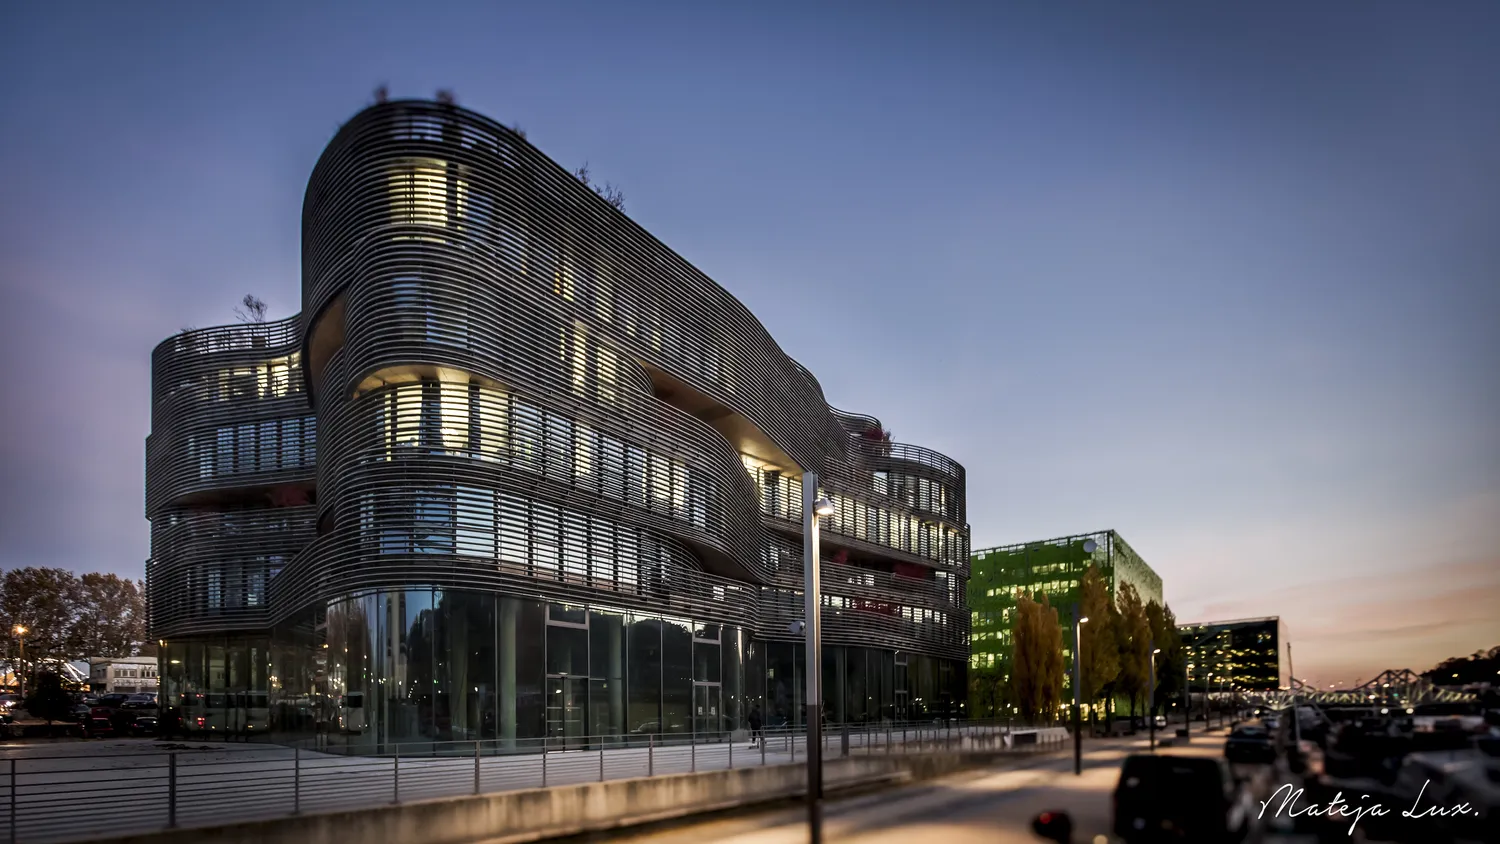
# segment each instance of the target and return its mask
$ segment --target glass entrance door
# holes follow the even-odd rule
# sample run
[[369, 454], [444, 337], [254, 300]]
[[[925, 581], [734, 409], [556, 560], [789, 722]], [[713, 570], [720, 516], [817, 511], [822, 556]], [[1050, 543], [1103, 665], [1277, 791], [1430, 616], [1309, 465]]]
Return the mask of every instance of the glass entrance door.
[[587, 704], [588, 679], [563, 675], [548, 675], [547, 680], [547, 709], [548, 743], [551, 748], [578, 749], [586, 745]]
[[717, 683], [694, 683], [694, 714], [694, 732], [699, 738], [712, 737], [725, 729], [721, 715], [721, 685]]

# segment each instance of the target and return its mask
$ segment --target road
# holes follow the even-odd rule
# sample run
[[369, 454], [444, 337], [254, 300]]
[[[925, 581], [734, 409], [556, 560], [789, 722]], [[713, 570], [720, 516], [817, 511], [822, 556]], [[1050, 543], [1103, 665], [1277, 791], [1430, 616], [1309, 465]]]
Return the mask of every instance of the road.
[[[970, 772], [902, 789], [829, 802], [825, 808], [825, 840], [869, 844], [911, 844], [930, 841], [945, 844], [1035, 844], [1039, 841], [1030, 830], [1030, 822], [1039, 812], [1063, 808], [1074, 817], [1076, 842], [1108, 841], [1112, 796], [1125, 755], [1146, 750], [1145, 739], [1089, 740], [1085, 746], [1083, 775], [1074, 776], [1072, 754], [1057, 754]], [[799, 807], [615, 838], [655, 844], [696, 844], [711, 840], [723, 844], [801, 844], [807, 840], [806, 811]], [[1224, 733], [1196, 737], [1189, 746], [1173, 748], [1168, 752], [1198, 756], [1220, 756]], [[1295, 839], [1255, 836], [1250, 841], [1287, 842]]]

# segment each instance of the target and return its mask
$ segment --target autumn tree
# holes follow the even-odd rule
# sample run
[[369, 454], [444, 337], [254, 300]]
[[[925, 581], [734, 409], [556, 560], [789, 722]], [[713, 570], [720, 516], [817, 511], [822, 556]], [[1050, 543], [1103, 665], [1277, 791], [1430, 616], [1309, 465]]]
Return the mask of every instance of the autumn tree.
[[[1080, 700], [1093, 705], [1115, 681], [1120, 670], [1113, 604], [1108, 587], [1096, 564], [1091, 564], [1080, 582], [1080, 599], [1082, 616], [1090, 620], [1081, 626], [1081, 677]], [[1096, 708], [1091, 706], [1090, 719], [1091, 726], [1096, 723]]]
[[1162, 653], [1156, 656], [1156, 675], [1157, 685], [1154, 697], [1148, 704], [1148, 714], [1155, 714], [1156, 708], [1163, 707], [1181, 692], [1181, 683], [1184, 666], [1184, 653], [1174, 614], [1169, 606], [1163, 606], [1152, 600], [1144, 607], [1155, 648], [1161, 649]]
[[[77, 614], [78, 578], [65, 569], [27, 567], [6, 571], [0, 581], [0, 630], [11, 631], [18, 625], [26, 627], [25, 642], [27, 662], [34, 664], [38, 661], [52, 658], [65, 659], [71, 657], [67, 644]], [[5, 635], [10, 648], [15, 649], [18, 645], [13, 635]]]
[[1119, 672], [1116, 682], [1116, 691], [1129, 701], [1131, 720], [1134, 724], [1138, 704], [1146, 693], [1149, 682], [1149, 664], [1152, 634], [1145, 608], [1134, 585], [1127, 582], [1120, 588], [1116, 603], [1116, 641], [1119, 657]]
[[1039, 615], [1040, 636], [1043, 646], [1043, 663], [1045, 668], [1042, 703], [1049, 720], [1054, 718], [1062, 699], [1062, 686], [1064, 674], [1063, 645], [1062, 629], [1057, 609], [1051, 605], [1048, 597], [1044, 592], [1041, 596]]
[[89, 573], [79, 579], [77, 590], [77, 612], [68, 642], [69, 652], [80, 657], [116, 657], [135, 655], [145, 638], [145, 603], [143, 591], [135, 582], [112, 573]]
[[1040, 715], [1053, 716], [1061, 697], [1062, 664], [1060, 627], [1056, 610], [1051, 607], [1045, 594], [1041, 594], [1039, 603], [1026, 593], [1018, 593], [1013, 622], [1010, 691], [1024, 720], [1033, 721]]

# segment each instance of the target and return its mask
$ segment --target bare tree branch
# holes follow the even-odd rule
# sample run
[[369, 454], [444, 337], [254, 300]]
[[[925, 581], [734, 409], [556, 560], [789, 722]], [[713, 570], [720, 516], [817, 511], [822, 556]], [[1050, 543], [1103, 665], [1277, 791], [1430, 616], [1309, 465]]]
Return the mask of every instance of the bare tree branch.
[[591, 173], [588, 163], [585, 164], [572, 173], [582, 184], [591, 188], [610, 205], [623, 212], [625, 208], [625, 196], [622, 190], [609, 181], [601, 185], [594, 184], [591, 180]]
[[243, 323], [252, 324], [263, 324], [266, 320], [267, 305], [252, 294], [246, 294], [239, 305], [234, 307], [234, 312], [239, 320]]

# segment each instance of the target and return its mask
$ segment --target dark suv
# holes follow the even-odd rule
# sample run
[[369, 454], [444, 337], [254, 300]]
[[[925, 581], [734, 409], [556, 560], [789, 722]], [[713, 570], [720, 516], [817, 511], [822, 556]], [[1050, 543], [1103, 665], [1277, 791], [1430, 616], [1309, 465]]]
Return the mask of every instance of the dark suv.
[[1248, 835], [1253, 811], [1249, 795], [1239, 786], [1224, 760], [1163, 755], [1132, 755], [1125, 760], [1114, 796], [1114, 833], [1127, 842], [1191, 842], [1195, 844], [1225, 844], [1241, 841]]

